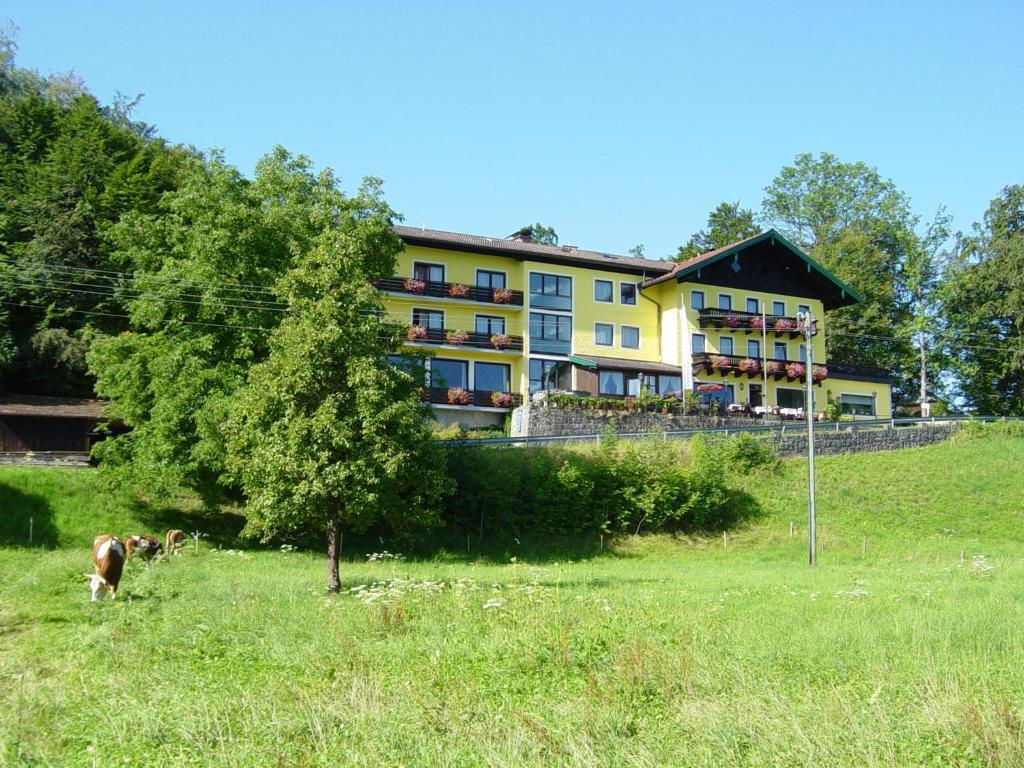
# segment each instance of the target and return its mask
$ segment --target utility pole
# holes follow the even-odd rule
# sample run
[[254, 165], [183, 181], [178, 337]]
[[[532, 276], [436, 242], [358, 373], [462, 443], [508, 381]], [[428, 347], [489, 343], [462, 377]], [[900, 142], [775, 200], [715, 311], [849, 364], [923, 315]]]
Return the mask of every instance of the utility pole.
[[763, 416], [767, 416], [769, 412], [768, 407], [769, 403], [768, 394], [767, 354], [767, 329], [766, 300], [761, 298], [760, 305], [761, 309], [762, 341], [762, 358], [761, 362], [763, 382], [762, 400]]
[[806, 356], [806, 367], [805, 374], [807, 387], [805, 413], [808, 432], [808, 531], [809, 563], [812, 567], [816, 566], [816, 519], [815, 496], [815, 461], [814, 438], [813, 345], [814, 317], [809, 310], [798, 314], [797, 318], [799, 327], [803, 332], [805, 338]]
[[930, 407], [927, 396], [927, 361], [925, 341], [925, 332], [923, 326], [919, 331], [920, 361], [920, 398], [921, 416], [930, 416]]

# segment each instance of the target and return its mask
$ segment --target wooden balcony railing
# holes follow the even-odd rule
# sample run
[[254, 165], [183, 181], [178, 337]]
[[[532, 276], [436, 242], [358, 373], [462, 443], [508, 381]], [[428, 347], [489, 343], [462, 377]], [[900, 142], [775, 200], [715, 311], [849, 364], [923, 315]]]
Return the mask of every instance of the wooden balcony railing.
[[520, 309], [523, 305], [523, 292], [509, 289], [496, 289], [459, 283], [423, 281], [395, 276], [377, 281], [376, 286], [381, 291], [400, 293], [431, 298], [442, 298], [486, 303]]
[[[469, 397], [469, 403], [451, 402], [449, 395], [450, 387], [431, 387], [426, 390], [425, 400], [432, 404], [443, 405], [457, 405], [465, 407], [500, 407], [509, 410], [522, 404], [522, 396], [517, 393], [500, 393], [484, 390], [466, 390]], [[508, 406], [495, 406], [493, 395], [502, 395], [509, 395], [512, 403]]]
[[[807, 364], [801, 361], [770, 358], [766, 360], [742, 356], [703, 352], [693, 354], [693, 372], [717, 373], [724, 376], [731, 375], [737, 378], [745, 376], [752, 379], [763, 378], [767, 370], [768, 377], [776, 381], [786, 380], [806, 382]], [[813, 369], [819, 373], [815, 378], [815, 383], [820, 385], [821, 381], [833, 374], [828, 367], [815, 364]]]
[[[742, 331], [748, 335], [761, 332], [762, 314], [714, 308], [704, 308], [698, 311], [698, 323], [701, 328], [725, 328], [731, 330]], [[789, 336], [789, 338], [796, 338], [802, 335], [798, 329], [797, 318], [788, 316], [768, 314], [764, 319], [768, 333], [777, 336]]]
[[477, 332], [465, 332], [467, 337], [464, 341], [449, 340], [449, 334], [458, 332], [451, 329], [438, 329], [430, 328], [426, 329], [426, 336], [416, 337], [411, 333], [406, 336], [408, 343], [443, 344], [471, 348], [523, 352], [523, 336], [504, 334], [504, 338], [508, 343], [495, 343], [491, 338], [497, 334], [492, 334]]
[[891, 383], [891, 374], [886, 368], [845, 363], [831, 362], [828, 365], [830, 376], [837, 378], [850, 378], [856, 380], [862, 380], [880, 383]]

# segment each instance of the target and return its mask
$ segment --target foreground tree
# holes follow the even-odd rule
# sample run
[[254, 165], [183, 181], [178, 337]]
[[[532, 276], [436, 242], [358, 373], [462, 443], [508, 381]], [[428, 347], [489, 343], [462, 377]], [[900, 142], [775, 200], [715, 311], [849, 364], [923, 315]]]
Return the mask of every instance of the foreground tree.
[[680, 246], [673, 260], [678, 263], [757, 234], [761, 231], [756, 221], [753, 211], [741, 208], [738, 201], [733, 203], [723, 202], [708, 216], [707, 227], [694, 234], [685, 245]]
[[420, 398], [423, 380], [388, 359], [400, 346], [404, 328], [387, 320], [372, 281], [392, 276], [401, 243], [390, 228], [392, 214], [373, 181], [341, 206], [334, 226], [323, 233], [280, 283], [290, 311], [272, 336], [270, 356], [250, 371], [247, 385], [238, 394], [238, 403], [230, 427], [229, 464], [247, 498], [247, 531], [265, 538], [319, 529], [326, 532], [328, 561], [327, 590], [339, 590], [339, 540], [343, 526], [360, 531], [380, 522], [399, 530], [435, 524], [439, 518], [438, 503], [445, 487], [444, 456], [431, 440]]
[[948, 347], [950, 368], [956, 380], [956, 393], [967, 410], [992, 415], [1024, 415], [1024, 185], [1006, 187], [991, 203], [981, 224], [975, 224], [970, 235], [959, 235], [954, 257], [948, 265], [940, 291], [940, 312], [944, 325], [942, 340]]

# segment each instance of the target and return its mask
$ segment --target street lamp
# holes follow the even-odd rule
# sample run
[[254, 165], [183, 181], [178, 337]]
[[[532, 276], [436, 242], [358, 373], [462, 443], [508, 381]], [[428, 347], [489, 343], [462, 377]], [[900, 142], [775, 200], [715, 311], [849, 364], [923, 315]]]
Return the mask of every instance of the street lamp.
[[804, 333], [806, 353], [806, 363], [805, 376], [807, 385], [805, 411], [808, 434], [808, 530], [809, 566], [816, 566], [816, 531], [814, 443], [814, 403], [813, 380], [813, 339], [815, 322], [811, 310], [797, 313], [798, 328]]

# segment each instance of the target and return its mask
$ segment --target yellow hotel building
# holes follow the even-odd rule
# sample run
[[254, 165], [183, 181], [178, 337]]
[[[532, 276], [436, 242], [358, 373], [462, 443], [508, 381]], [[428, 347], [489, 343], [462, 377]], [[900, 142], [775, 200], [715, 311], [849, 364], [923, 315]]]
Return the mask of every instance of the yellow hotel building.
[[[573, 391], [604, 397], [636, 396], [643, 389], [662, 395], [722, 385], [713, 396], [760, 412], [801, 408], [807, 374], [817, 383], [817, 410], [833, 399], [845, 415], [882, 418], [891, 416], [890, 378], [886, 370], [831, 362], [824, 356], [829, 311], [861, 301], [861, 296], [773, 229], [679, 264], [531, 242], [527, 231], [502, 239], [400, 226], [394, 228], [405, 244], [395, 276], [380, 283], [388, 313], [409, 325], [408, 347], [429, 349], [429, 396], [439, 420], [473, 425], [496, 423], [531, 394], [547, 390]], [[796, 314], [809, 310], [818, 321], [812, 352], [814, 371], [806, 370], [805, 337], [796, 330]]]

